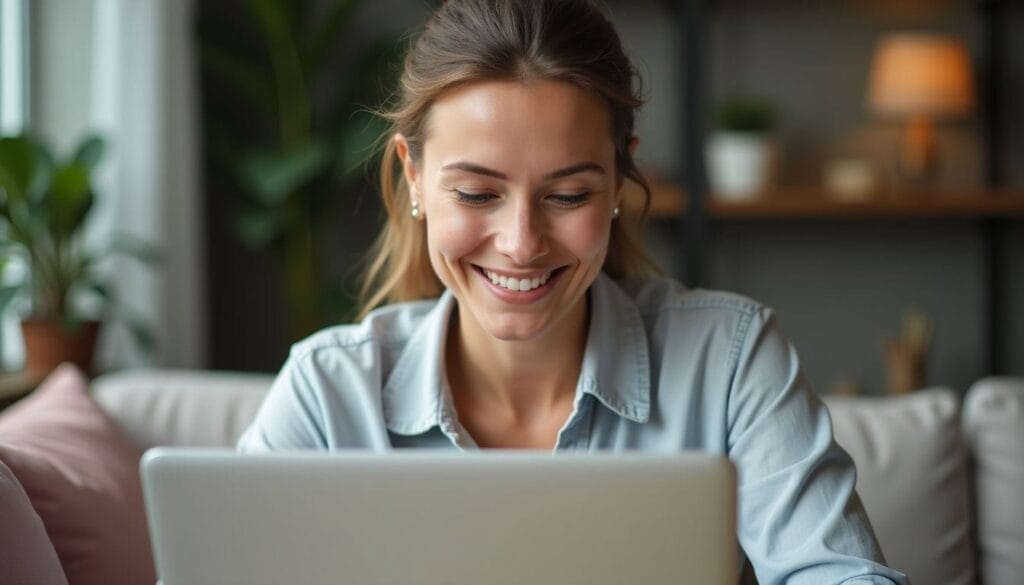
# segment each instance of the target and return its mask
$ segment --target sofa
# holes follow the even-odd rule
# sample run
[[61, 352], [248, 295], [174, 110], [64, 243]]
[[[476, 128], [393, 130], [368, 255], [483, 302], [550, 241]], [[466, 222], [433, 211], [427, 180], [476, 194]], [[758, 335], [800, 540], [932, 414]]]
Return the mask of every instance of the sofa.
[[[0, 584], [153, 583], [155, 576], [148, 544], [137, 469], [138, 459], [145, 449], [158, 445], [231, 447], [255, 414], [273, 378], [267, 375], [175, 370], [145, 370], [113, 373], [88, 381], [71, 366], [62, 366], [29, 396], [0, 414]], [[899, 397], [827, 397], [838, 441], [850, 452], [858, 467], [858, 489], [890, 564], [906, 573], [914, 584], [1024, 584], [1024, 379], [994, 378], [978, 381], [963, 396], [950, 389], [934, 388]]]

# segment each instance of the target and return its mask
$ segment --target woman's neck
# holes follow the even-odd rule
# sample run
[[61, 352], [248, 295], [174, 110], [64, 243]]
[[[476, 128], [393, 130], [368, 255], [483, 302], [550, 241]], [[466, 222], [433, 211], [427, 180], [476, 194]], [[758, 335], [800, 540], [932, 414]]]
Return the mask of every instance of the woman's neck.
[[498, 339], [488, 333], [468, 314], [457, 312], [450, 329], [446, 352], [446, 366], [456, 403], [469, 404], [476, 411], [483, 409], [503, 412], [513, 420], [528, 421], [562, 410], [574, 397], [587, 337], [587, 300], [585, 296], [574, 309], [549, 330], [534, 339], [511, 341]]

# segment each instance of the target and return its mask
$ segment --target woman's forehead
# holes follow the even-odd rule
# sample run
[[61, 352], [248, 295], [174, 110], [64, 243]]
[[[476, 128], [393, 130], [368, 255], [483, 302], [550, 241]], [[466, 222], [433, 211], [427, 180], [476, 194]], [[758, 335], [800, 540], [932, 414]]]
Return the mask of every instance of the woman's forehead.
[[604, 102], [590, 92], [565, 82], [546, 80], [527, 81], [491, 81], [468, 84], [449, 91], [433, 104], [428, 121], [425, 144], [426, 156], [437, 162], [443, 158], [472, 156], [505, 160], [527, 155], [560, 158], [596, 157], [615, 153], [610, 130], [610, 112]]

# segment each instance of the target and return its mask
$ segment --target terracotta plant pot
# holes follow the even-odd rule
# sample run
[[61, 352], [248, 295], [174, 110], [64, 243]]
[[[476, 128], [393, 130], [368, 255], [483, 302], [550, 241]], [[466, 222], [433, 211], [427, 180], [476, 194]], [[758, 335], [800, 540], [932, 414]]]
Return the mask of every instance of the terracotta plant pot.
[[86, 321], [72, 329], [66, 328], [56, 321], [28, 319], [21, 322], [26, 358], [26, 370], [40, 376], [45, 376], [63, 362], [73, 363], [88, 375], [92, 372], [92, 365], [100, 323], [96, 321]]

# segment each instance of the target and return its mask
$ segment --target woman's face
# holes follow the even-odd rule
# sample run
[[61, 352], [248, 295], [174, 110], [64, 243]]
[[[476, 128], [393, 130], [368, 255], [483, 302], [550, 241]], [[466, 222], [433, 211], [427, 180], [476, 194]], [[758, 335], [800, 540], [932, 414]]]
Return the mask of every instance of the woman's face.
[[614, 208], [618, 205], [621, 182], [616, 173], [608, 107], [592, 94], [567, 83], [546, 80], [529, 82], [481, 82], [454, 89], [435, 102], [429, 116], [422, 161], [413, 165], [403, 136], [395, 136], [413, 200], [418, 204], [426, 223], [429, 257], [438, 277], [457, 297], [462, 319], [469, 318], [497, 339], [528, 341], [562, 323], [567, 315], [585, 316], [582, 299], [604, 263]]

